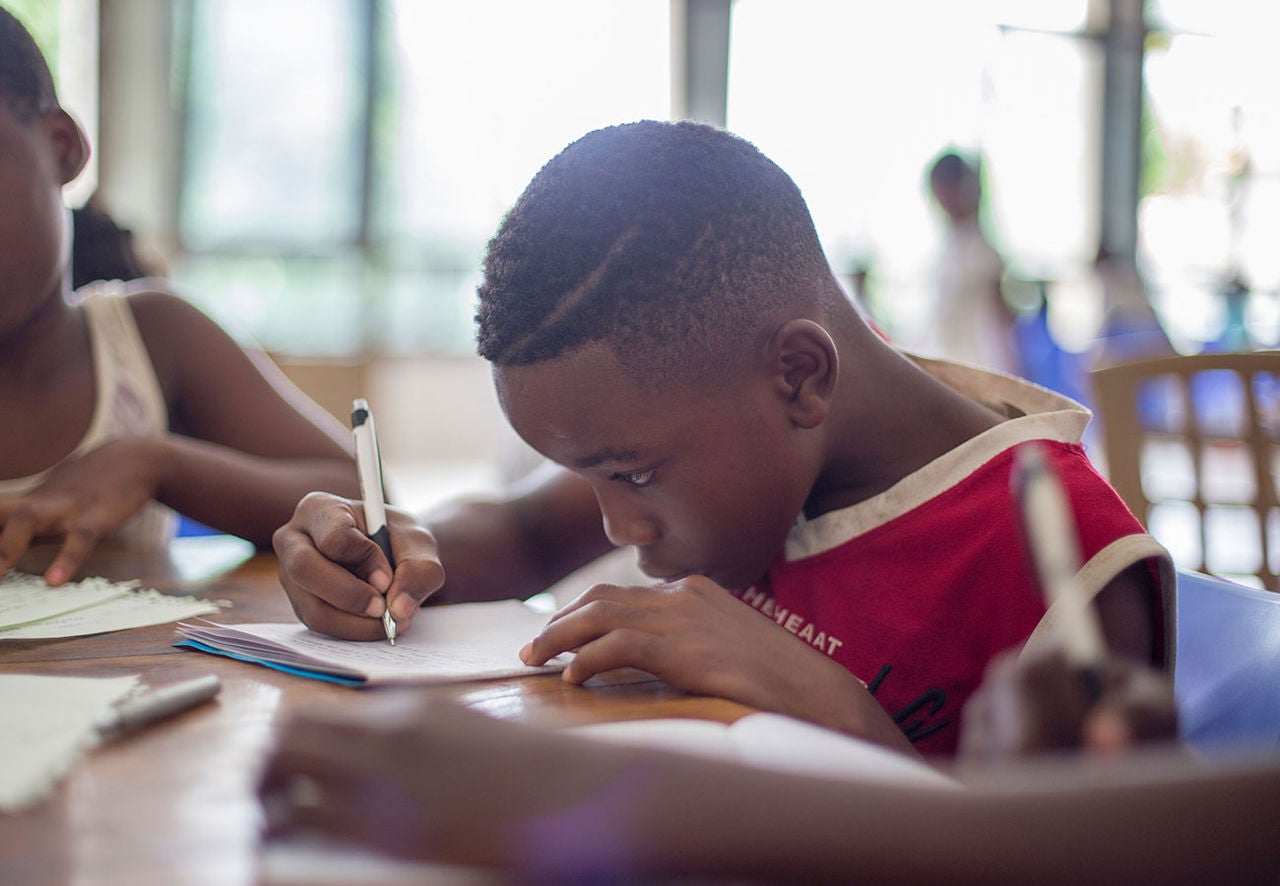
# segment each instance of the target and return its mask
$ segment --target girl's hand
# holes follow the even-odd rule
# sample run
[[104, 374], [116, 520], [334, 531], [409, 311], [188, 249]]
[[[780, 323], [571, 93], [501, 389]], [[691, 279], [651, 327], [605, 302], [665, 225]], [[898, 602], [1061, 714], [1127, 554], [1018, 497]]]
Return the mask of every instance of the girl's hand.
[[165, 457], [165, 440], [161, 437], [132, 436], [113, 439], [81, 456], [64, 460], [52, 468], [42, 484], [24, 495], [0, 499], [0, 574], [10, 569], [36, 539], [62, 539], [60, 549], [44, 575], [50, 585], [61, 585], [75, 574], [98, 541], [121, 526], [155, 496]]

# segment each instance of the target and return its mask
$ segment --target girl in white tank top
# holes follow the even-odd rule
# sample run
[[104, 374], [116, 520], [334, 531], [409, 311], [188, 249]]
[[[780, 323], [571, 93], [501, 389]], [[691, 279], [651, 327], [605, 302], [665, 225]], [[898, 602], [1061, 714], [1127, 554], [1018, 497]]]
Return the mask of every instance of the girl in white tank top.
[[[93, 284], [80, 291], [89, 332], [94, 370], [95, 402], [92, 419], [82, 439], [68, 457], [78, 457], [112, 439], [127, 434], [164, 434], [168, 429], [168, 415], [162, 391], [121, 284], [117, 281]], [[171, 510], [153, 501], [112, 535], [113, 539], [146, 548], [164, 547], [172, 536], [177, 518]], [[0, 478], [0, 497], [22, 495], [36, 488], [50, 473], [52, 467], [37, 474], [11, 479]]]

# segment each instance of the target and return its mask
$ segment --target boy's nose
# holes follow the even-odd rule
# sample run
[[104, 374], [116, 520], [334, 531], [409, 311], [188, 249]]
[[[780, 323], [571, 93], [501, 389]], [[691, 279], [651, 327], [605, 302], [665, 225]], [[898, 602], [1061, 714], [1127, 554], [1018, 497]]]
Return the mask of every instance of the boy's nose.
[[608, 502], [602, 497], [598, 497], [603, 519], [604, 530], [611, 543], [618, 547], [631, 546], [641, 547], [656, 542], [660, 536], [656, 523], [651, 519], [633, 510], [619, 505], [615, 502]]

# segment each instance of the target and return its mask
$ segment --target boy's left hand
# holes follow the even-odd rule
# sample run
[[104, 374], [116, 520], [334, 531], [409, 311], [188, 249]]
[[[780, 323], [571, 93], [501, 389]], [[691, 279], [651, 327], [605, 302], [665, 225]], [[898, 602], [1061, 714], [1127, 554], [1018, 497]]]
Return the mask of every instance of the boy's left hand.
[[522, 661], [538, 666], [566, 650], [577, 653], [562, 675], [567, 682], [581, 683], [596, 674], [622, 667], [633, 667], [651, 673], [677, 689], [729, 699], [762, 710], [787, 714], [906, 749], [906, 739], [860, 682], [840, 664], [777, 625], [706, 577], [693, 576], [648, 588], [595, 585], [557, 613], [541, 633], [521, 650]]
[[142, 437], [124, 437], [111, 440], [79, 457], [67, 459], [52, 468], [43, 483], [26, 494], [0, 500], [0, 575], [9, 570], [37, 538], [61, 538], [61, 546], [44, 576], [49, 585], [60, 585], [71, 578], [100, 539], [120, 526], [154, 497], [159, 473], [160, 441]]

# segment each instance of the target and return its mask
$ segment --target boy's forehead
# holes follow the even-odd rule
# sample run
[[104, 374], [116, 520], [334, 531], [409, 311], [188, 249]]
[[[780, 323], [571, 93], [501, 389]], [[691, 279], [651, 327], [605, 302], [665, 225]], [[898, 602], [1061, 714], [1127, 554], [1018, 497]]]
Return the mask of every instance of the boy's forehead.
[[687, 421], [685, 398], [673, 389], [652, 389], [639, 383], [607, 347], [589, 345], [572, 353], [525, 365], [494, 366], [495, 386], [501, 406], [517, 432], [538, 437], [563, 448], [575, 462], [627, 461], [667, 436], [670, 429]]

